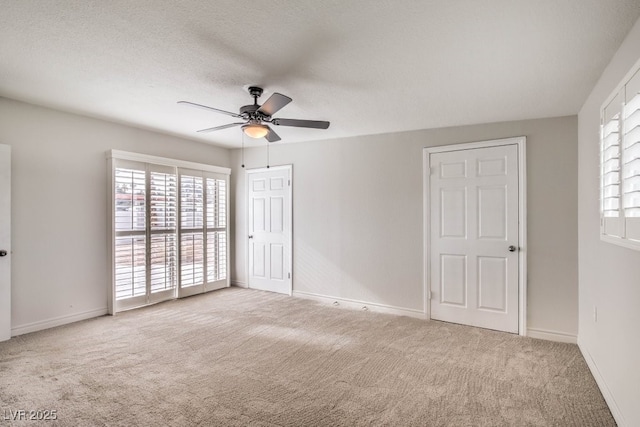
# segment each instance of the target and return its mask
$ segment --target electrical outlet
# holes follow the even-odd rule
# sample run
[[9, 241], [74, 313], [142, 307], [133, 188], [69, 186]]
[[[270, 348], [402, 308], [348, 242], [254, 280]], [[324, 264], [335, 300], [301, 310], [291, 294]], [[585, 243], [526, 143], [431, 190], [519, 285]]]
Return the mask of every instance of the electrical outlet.
[[597, 306], [594, 305], [593, 308], [593, 316], [594, 322], [597, 322]]

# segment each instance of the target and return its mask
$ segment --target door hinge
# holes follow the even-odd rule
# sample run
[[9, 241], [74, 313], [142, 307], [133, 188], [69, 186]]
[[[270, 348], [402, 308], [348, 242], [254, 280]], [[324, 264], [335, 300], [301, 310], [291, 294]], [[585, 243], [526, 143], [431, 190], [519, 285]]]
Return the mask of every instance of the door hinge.
[[431, 300], [432, 298], [432, 293], [431, 291], [427, 291], [427, 300]]
[[288, 273], [288, 277], [290, 280], [291, 276], [291, 273]]
[[288, 186], [291, 186], [291, 182], [292, 181], [288, 180]]

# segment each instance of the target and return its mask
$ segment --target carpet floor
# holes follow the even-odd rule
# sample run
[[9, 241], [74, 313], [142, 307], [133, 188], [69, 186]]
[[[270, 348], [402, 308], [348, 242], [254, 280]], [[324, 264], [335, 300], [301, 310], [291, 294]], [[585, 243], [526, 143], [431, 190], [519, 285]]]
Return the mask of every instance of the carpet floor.
[[[33, 421], [16, 420], [22, 411], [55, 411], [57, 420], [41, 423], [45, 425], [94, 426], [203, 426], [216, 425], [295, 426], [359, 426], [364, 425], [429, 426], [610, 426], [616, 425], [577, 346], [434, 321], [336, 308], [307, 300], [239, 288], [223, 290], [16, 337], [0, 344], [0, 425], [34, 425]], [[45, 413], [32, 412], [37, 418]]]

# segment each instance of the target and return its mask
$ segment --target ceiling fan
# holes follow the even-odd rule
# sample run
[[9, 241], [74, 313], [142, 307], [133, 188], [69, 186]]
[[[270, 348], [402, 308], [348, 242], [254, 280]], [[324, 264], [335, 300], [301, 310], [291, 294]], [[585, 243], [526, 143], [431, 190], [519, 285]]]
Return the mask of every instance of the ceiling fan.
[[278, 111], [292, 101], [292, 99], [279, 93], [273, 93], [262, 106], [257, 103], [257, 99], [263, 94], [263, 88], [252, 86], [247, 89], [249, 93], [254, 99], [254, 103], [240, 107], [239, 113], [235, 113], [186, 101], [179, 101], [178, 104], [183, 104], [231, 116], [243, 120], [242, 122], [237, 122], [200, 130], [196, 132], [205, 133], [230, 128], [236, 126], [240, 126], [246, 135], [253, 138], [265, 138], [270, 142], [274, 142], [282, 140], [277, 134], [267, 123], [278, 126], [284, 126], [323, 129], [327, 129], [331, 123], [327, 121], [304, 120], [294, 119], [277, 118], [271, 117]]

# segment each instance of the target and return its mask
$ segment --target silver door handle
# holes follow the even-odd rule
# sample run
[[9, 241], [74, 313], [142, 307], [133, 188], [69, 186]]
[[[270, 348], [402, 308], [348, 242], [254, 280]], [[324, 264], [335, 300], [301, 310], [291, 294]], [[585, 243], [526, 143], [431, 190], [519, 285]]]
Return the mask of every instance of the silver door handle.
[[517, 247], [512, 245], [508, 247], [508, 250], [511, 252], [515, 252], [517, 248], [515, 248]]

